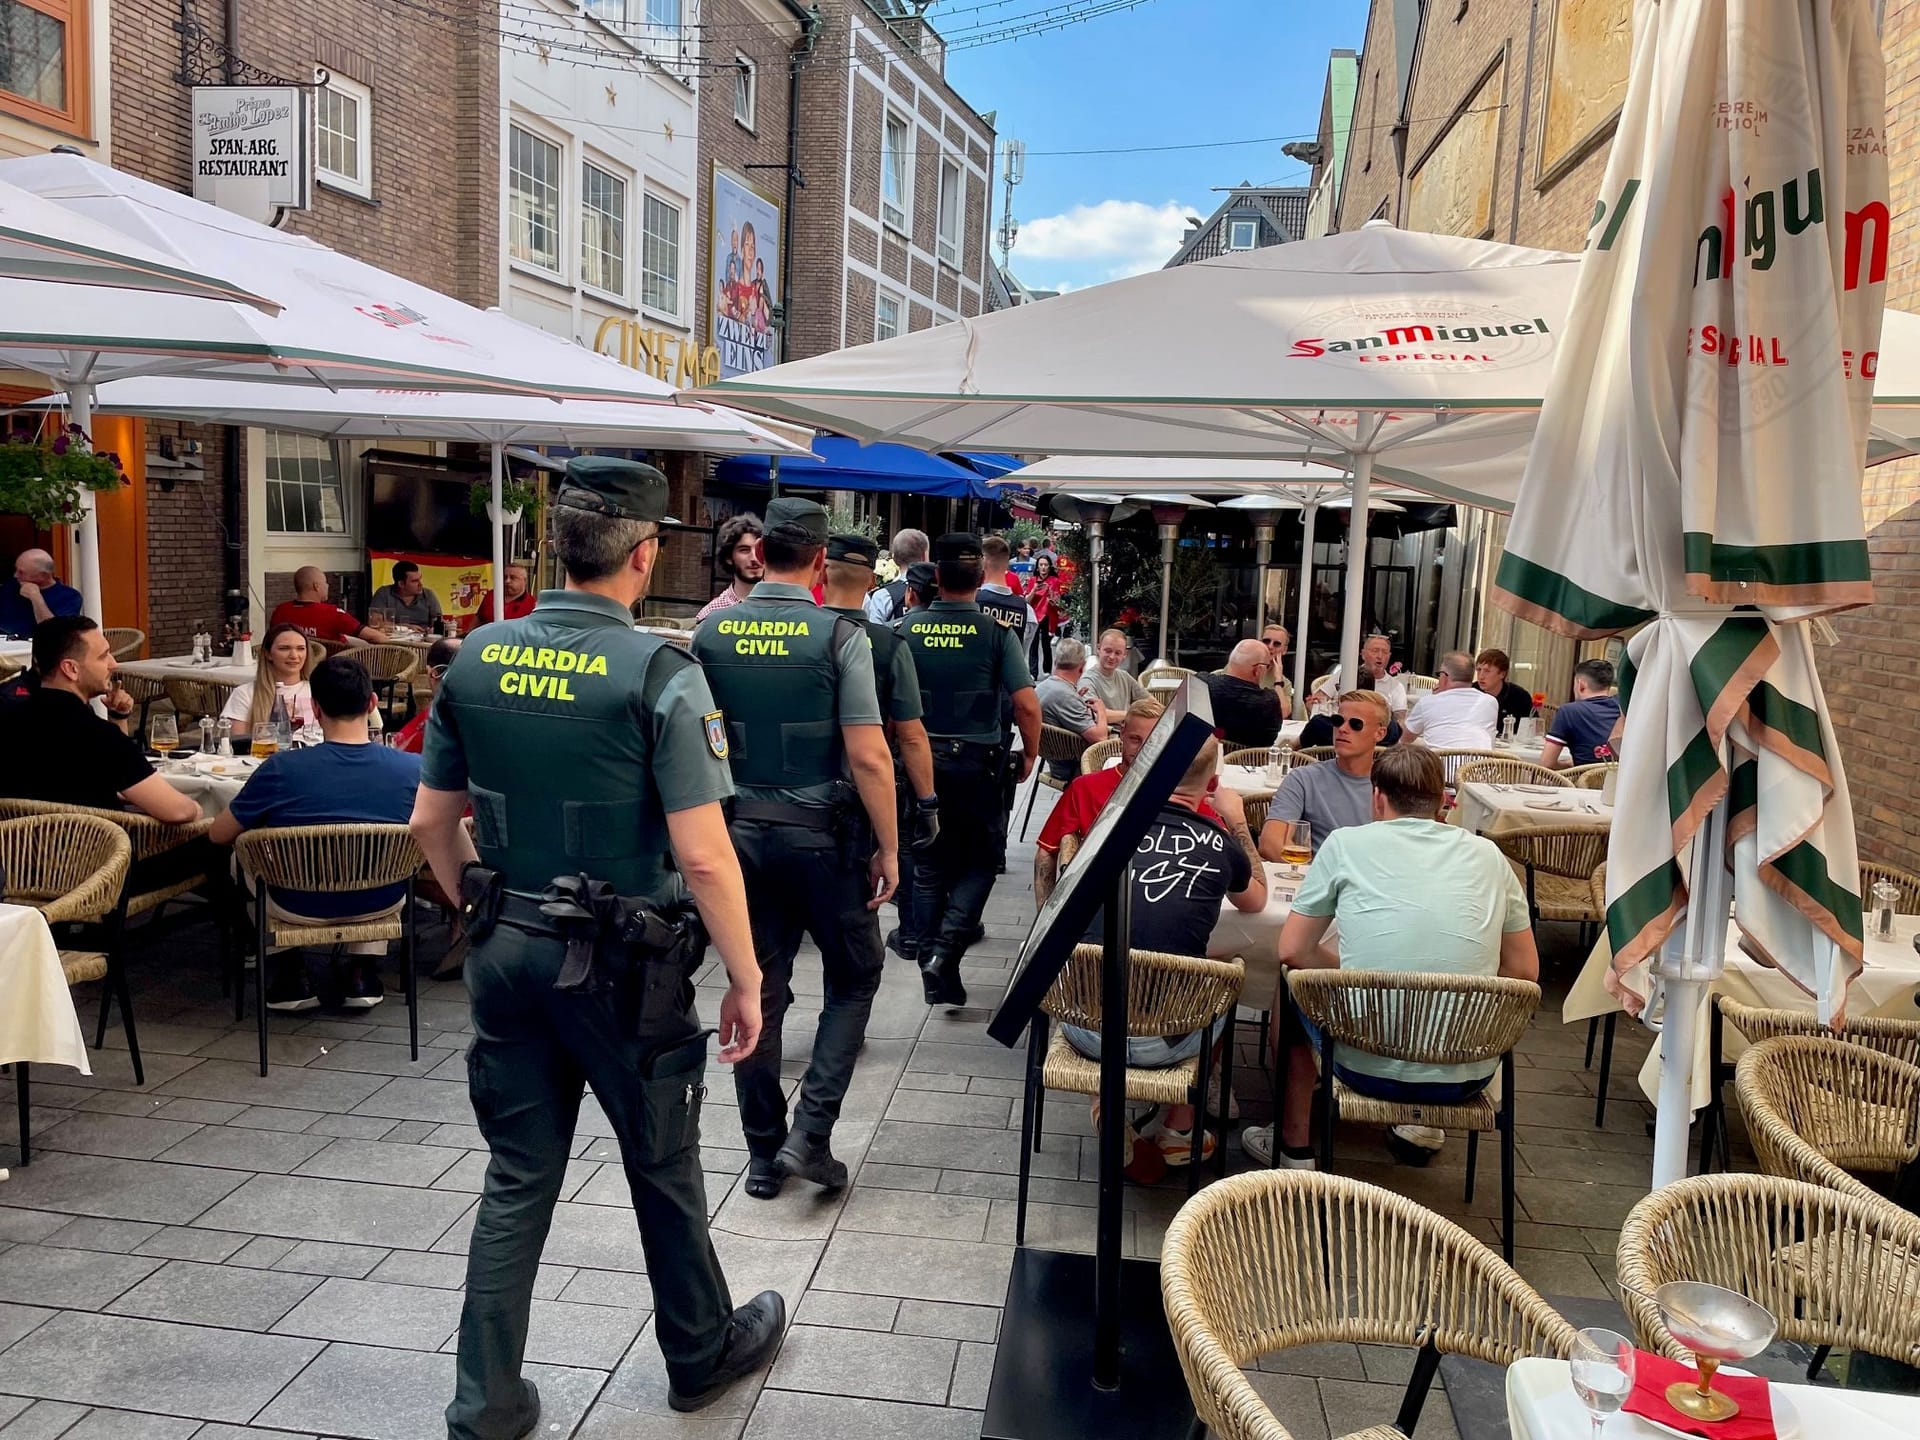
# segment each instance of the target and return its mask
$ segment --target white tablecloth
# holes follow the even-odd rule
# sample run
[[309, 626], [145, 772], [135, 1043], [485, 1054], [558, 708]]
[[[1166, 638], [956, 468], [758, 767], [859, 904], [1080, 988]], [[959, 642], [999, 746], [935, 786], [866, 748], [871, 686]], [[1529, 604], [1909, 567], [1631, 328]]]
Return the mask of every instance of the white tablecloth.
[[258, 763], [247, 755], [226, 758], [195, 756], [188, 760], [171, 762], [162, 767], [162, 773], [172, 786], [198, 802], [206, 819], [217, 817], [241, 790]]
[[48, 923], [38, 909], [0, 903], [0, 1063], [49, 1063], [73, 1068], [91, 1075], [83, 1034]]
[[0, 639], [0, 658], [25, 662], [31, 662], [31, 640]]
[[1571, 786], [1497, 787], [1480, 781], [1461, 786], [1456, 793], [1460, 823], [1479, 834], [1495, 837], [1530, 828], [1565, 826], [1609, 830], [1613, 810], [1603, 803], [1600, 791], [1579, 789]]
[[1222, 765], [1218, 772], [1220, 784], [1238, 793], [1242, 799], [1270, 799], [1278, 786], [1268, 778], [1266, 766]]
[[[1777, 1429], [1783, 1440], [1909, 1440], [1920, 1431], [1920, 1397], [1777, 1383], [1771, 1387]], [[1589, 1440], [1592, 1430], [1589, 1414], [1572, 1388], [1568, 1363], [1561, 1360], [1527, 1357], [1508, 1368], [1506, 1389], [1509, 1423], [1513, 1440]], [[1623, 1412], [1607, 1420], [1601, 1440], [1668, 1440], [1672, 1433]]]
[[255, 665], [235, 665], [230, 659], [211, 665], [194, 665], [188, 655], [156, 659], [127, 661], [118, 664], [118, 673], [161, 681], [169, 679], [197, 679], [233, 686], [249, 683], [255, 678]]
[[1230, 901], [1222, 901], [1221, 916], [1210, 937], [1209, 956], [1218, 959], [1239, 957], [1246, 963], [1242, 989], [1242, 1004], [1264, 1011], [1270, 1008], [1280, 973], [1277, 951], [1278, 936], [1291, 911], [1292, 900], [1305, 870], [1296, 873], [1291, 867], [1263, 861], [1268, 883], [1267, 905], [1262, 911], [1248, 913], [1234, 908]]

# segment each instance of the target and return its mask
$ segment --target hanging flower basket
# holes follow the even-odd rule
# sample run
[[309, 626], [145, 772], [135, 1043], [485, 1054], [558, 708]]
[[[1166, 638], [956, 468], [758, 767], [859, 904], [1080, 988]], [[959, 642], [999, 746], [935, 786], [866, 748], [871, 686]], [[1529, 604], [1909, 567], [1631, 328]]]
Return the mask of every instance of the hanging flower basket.
[[127, 482], [121, 458], [109, 452], [94, 452], [83, 428], [69, 424], [52, 437], [0, 442], [0, 512], [29, 516], [40, 528], [77, 523], [84, 517], [83, 491], [108, 492]]
[[501, 510], [496, 514], [491, 501], [491, 487], [489, 482], [479, 482], [470, 487], [470, 512], [476, 516], [483, 517], [495, 524], [517, 525], [524, 516], [530, 515], [537, 519], [538, 501], [536, 491], [529, 485], [510, 477], [503, 480], [501, 491]]

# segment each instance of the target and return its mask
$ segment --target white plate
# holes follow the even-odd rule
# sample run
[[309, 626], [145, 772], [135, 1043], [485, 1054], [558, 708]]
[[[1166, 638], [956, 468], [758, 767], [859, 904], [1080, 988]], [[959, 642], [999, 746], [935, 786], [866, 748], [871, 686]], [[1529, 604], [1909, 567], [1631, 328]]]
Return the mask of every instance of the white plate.
[[[1769, 1393], [1776, 1440], [1799, 1440], [1801, 1429], [1797, 1413], [1780, 1385], [1769, 1385]], [[1700, 1440], [1695, 1433], [1669, 1426], [1643, 1415], [1635, 1415], [1630, 1417], [1655, 1430], [1687, 1440]]]
[[1531, 810], [1568, 813], [1580, 807], [1570, 806], [1565, 801], [1554, 799], [1548, 800], [1529, 800], [1525, 802], [1525, 807]]
[[1568, 787], [1561, 786], [1534, 784], [1516, 784], [1513, 788], [1522, 793], [1541, 795], [1558, 795]]

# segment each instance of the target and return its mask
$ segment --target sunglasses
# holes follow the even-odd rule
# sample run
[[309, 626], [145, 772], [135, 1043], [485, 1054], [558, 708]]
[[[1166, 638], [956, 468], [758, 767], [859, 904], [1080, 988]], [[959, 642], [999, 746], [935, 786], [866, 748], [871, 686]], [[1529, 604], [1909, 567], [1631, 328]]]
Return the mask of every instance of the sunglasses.
[[1340, 717], [1340, 724], [1346, 728], [1357, 732], [1367, 728], [1371, 722], [1362, 717]]
[[1279, 640], [1269, 639], [1263, 642], [1270, 648], [1283, 649], [1287, 642]]

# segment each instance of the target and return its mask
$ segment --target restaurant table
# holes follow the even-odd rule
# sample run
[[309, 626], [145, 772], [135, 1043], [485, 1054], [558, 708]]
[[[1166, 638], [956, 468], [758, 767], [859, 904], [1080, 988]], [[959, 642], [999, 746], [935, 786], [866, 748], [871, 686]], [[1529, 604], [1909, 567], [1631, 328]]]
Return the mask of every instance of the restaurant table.
[[0, 903], [0, 1063], [50, 1063], [74, 1068], [83, 1074], [91, 1074], [82, 1031], [48, 922], [37, 908]]
[[0, 639], [0, 659], [19, 661], [24, 663], [30, 662], [32, 645], [31, 640]]
[[1530, 742], [1496, 740], [1492, 749], [1497, 758], [1520, 760], [1544, 766], [1542, 739], [1537, 738]]
[[[1893, 938], [1883, 940], [1869, 933], [1865, 941], [1864, 968], [1849, 988], [1848, 1017], [1875, 1016], [1912, 1020], [1920, 1018], [1920, 956], [1914, 949], [1914, 937], [1920, 933], [1920, 916], [1895, 916]], [[1753, 1006], [1814, 1012], [1814, 1000], [1782, 973], [1752, 958], [1739, 947], [1740, 931], [1729, 918], [1725, 941], [1725, 971], [1708, 989]], [[1570, 1025], [1624, 1010], [1620, 1001], [1605, 989], [1605, 977], [1613, 958], [1605, 931], [1563, 1004], [1562, 1023]], [[1697, 1110], [1712, 1101], [1709, 1043], [1712, 1006], [1700, 1005], [1691, 1106]], [[1657, 1098], [1660, 1054], [1655, 1045], [1639, 1073], [1640, 1086], [1649, 1099]], [[1731, 1025], [1724, 1027], [1722, 1063], [1732, 1063], [1747, 1046]]]
[[247, 755], [228, 757], [196, 755], [166, 762], [159, 770], [172, 786], [198, 803], [205, 818], [216, 818], [240, 792], [253, 771], [262, 763]]
[[164, 682], [168, 679], [186, 679], [201, 680], [233, 687], [253, 682], [257, 667], [252, 663], [240, 666], [225, 657], [210, 665], [195, 665], [189, 655], [163, 658], [119, 662], [116, 672], [123, 676], [130, 675]]
[[[1868, 1391], [1773, 1383], [1769, 1386], [1779, 1440], [1908, 1440], [1920, 1432], [1920, 1397]], [[1508, 1367], [1506, 1385], [1507, 1410], [1512, 1440], [1590, 1440], [1593, 1431], [1589, 1414], [1572, 1388], [1569, 1364], [1563, 1360], [1529, 1357]], [[1622, 1412], [1606, 1420], [1601, 1440], [1663, 1440], [1677, 1433], [1649, 1423], [1639, 1417]]]
[[1260, 912], [1243, 912], [1233, 907], [1230, 900], [1222, 900], [1220, 917], [1209, 940], [1208, 953], [1212, 959], [1239, 958], [1246, 962], [1240, 1002], [1251, 1009], [1270, 1010], [1280, 974], [1277, 947], [1278, 936], [1291, 912], [1292, 899], [1305, 873], [1304, 869], [1263, 861], [1268, 883], [1267, 904]]
[[1589, 828], [1604, 831], [1611, 828], [1612, 808], [1604, 803], [1601, 792], [1568, 786], [1495, 785], [1487, 782], [1472, 782], [1457, 788], [1458, 824], [1491, 839], [1532, 828], [1555, 827]]

